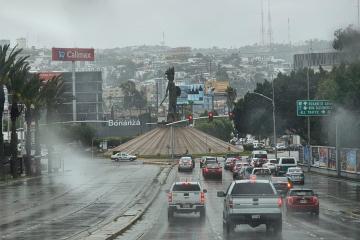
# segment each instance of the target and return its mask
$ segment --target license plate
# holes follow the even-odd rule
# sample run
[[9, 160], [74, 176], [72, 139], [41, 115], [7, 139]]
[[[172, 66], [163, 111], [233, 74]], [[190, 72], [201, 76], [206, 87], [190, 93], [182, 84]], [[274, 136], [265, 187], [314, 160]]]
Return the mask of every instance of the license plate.
[[260, 219], [260, 215], [252, 215], [252, 219]]
[[185, 204], [184, 203], [183, 208], [190, 208], [190, 204]]
[[307, 203], [307, 200], [300, 200], [300, 203], [304, 204]]

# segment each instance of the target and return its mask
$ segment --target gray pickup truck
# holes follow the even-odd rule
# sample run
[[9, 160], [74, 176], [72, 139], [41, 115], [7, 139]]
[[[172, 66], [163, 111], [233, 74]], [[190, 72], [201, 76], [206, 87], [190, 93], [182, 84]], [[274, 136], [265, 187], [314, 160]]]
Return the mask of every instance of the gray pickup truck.
[[217, 197], [224, 197], [223, 221], [224, 233], [228, 234], [235, 229], [236, 225], [247, 224], [253, 228], [265, 223], [267, 231], [273, 230], [273, 232], [277, 234], [282, 232], [282, 199], [277, 194], [277, 192], [270, 180], [238, 180], [231, 183], [226, 192], [217, 192]]

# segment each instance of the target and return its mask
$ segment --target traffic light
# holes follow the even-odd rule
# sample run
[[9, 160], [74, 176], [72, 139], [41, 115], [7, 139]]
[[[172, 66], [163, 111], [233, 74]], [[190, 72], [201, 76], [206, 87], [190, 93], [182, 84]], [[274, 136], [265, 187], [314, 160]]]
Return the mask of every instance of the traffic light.
[[189, 114], [187, 118], [189, 122], [189, 124], [192, 124], [193, 122], [193, 118], [192, 114]]
[[213, 112], [208, 112], [208, 120], [211, 121], [212, 121], [214, 116]]
[[234, 116], [234, 112], [229, 112], [229, 118], [230, 120], [234, 120], [235, 114]]

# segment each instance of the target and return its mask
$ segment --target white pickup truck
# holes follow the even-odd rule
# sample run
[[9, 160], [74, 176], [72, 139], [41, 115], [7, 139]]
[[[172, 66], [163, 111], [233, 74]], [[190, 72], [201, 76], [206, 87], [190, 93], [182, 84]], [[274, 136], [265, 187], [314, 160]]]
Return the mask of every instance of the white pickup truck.
[[123, 152], [119, 152], [115, 154], [114, 153], [111, 157], [111, 160], [118, 161], [127, 160], [132, 161], [136, 160], [137, 157], [135, 155], [131, 155], [127, 153]]
[[266, 224], [266, 230], [270, 232], [271, 228], [275, 233], [280, 233], [282, 230], [282, 199], [277, 194], [276, 190], [270, 180], [238, 180], [232, 182], [228, 188], [227, 192], [218, 192], [217, 197], [224, 197], [223, 221], [224, 231], [225, 235], [231, 233], [237, 225], [246, 224], [254, 228], [262, 224]]
[[276, 175], [282, 175], [286, 173], [288, 168], [293, 167], [297, 167], [297, 162], [295, 158], [293, 157], [280, 157], [276, 165]]
[[208, 190], [202, 188], [199, 182], [188, 182], [175, 182], [171, 187], [168, 193], [168, 217], [170, 221], [173, 217], [175, 213], [185, 213], [200, 212], [200, 218], [203, 219], [205, 218], [205, 194]]

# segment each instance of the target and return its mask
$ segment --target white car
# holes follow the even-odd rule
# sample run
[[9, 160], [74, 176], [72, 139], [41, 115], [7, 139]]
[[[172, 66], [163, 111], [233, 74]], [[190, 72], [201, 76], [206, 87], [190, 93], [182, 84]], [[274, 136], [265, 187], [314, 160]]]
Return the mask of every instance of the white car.
[[263, 167], [268, 168], [270, 169], [273, 174], [276, 170], [277, 159], [276, 161], [276, 159], [268, 159], [263, 165]]
[[126, 160], [133, 161], [137, 159], [138, 158], [134, 155], [131, 155], [127, 153], [123, 152], [119, 152], [115, 154], [114, 153], [111, 157], [111, 160], [117, 161]]

